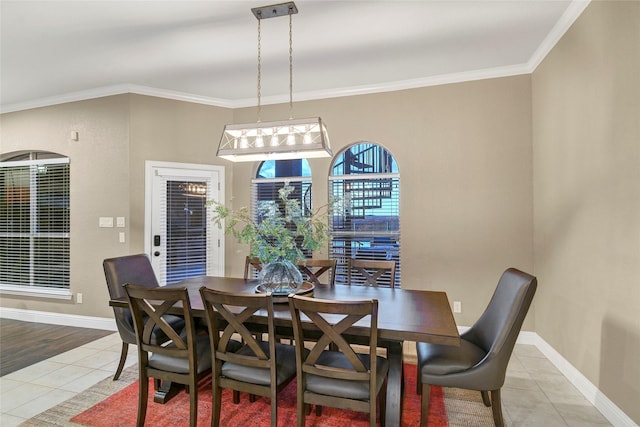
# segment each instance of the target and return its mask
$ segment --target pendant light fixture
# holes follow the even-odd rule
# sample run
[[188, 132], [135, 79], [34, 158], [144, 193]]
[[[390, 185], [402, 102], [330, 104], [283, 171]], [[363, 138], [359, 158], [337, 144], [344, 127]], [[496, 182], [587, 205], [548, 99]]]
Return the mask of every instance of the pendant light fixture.
[[[310, 158], [315, 157], [331, 157], [332, 153], [325, 125], [319, 117], [299, 119], [294, 119], [292, 115], [293, 105], [292, 19], [293, 14], [298, 14], [297, 6], [291, 2], [250, 9], [258, 20], [258, 74], [257, 79], [258, 119], [256, 123], [225, 125], [216, 156], [235, 162]], [[263, 19], [284, 16], [289, 15], [289, 110], [290, 116], [288, 120], [261, 122], [261, 23]]]

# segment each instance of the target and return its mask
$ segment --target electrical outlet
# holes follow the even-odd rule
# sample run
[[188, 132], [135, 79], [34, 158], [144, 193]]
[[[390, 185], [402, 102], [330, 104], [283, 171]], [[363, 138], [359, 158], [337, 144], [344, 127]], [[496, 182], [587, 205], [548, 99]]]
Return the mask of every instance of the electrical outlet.
[[77, 293], [76, 296], [76, 301], [78, 304], [82, 304], [83, 302], [83, 294], [81, 293]]
[[453, 312], [456, 313], [461, 313], [462, 309], [461, 308], [461, 301], [454, 301], [453, 304]]

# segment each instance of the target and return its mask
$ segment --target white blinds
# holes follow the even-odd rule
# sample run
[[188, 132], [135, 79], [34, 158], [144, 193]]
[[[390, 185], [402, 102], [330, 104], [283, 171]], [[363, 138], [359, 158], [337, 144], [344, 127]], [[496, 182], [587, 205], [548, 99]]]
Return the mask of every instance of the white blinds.
[[0, 285], [65, 289], [69, 288], [70, 279], [69, 268], [69, 232], [70, 228], [69, 211], [69, 158], [54, 158], [49, 159], [0, 162]]
[[207, 218], [206, 199], [210, 191], [210, 180], [194, 178], [185, 180], [163, 179], [163, 184], [167, 190], [162, 192], [161, 211], [161, 224], [166, 224], [164, 251], [166, 255], [165, 268], [157, 272], [160, 283], [171, 283], [191, 277], [207, 274], [207, 251], [209, 222]]
[[[343, 209], [335, 212], [329, 223], [331, 232], [330, 257], [338, 260], [336, 272], [336, 283], [346, 283], [348, 260], [352, 258], [371, 260], [396, 260], [396, 286], [400, 286], [401, 269], [400, 262], [400, 249], [399, 174], [362, 174], [333, 176], [329, 178], [329, 196], [342, 200]], [[383, 275], [378, 284], [389, 286], [389, 277]], [[361, 284], [356, 277], [352, 277], [353, 284]]]

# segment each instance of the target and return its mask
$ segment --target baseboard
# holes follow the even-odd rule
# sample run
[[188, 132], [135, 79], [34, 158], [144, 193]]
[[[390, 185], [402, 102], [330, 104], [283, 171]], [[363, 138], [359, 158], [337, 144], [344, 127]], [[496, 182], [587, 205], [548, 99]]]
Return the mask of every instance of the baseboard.
[[0, 307], [0, 318], [10, 319], [23, 321], [49, 324], [97, 329], [113, 331], [117, 331], [117, 327], [114, 319], [79, 315], [28, 310]]
[[[636, 423], [631, 419], [592, 383], [559, 353], [535, 332], [523, 331], [519, 334], [517, 344], [535, 345], [556, 367], [585, 397], [590, 403], [594, 405], [613, 426], [620, 427], [639, 427]], [[69, 326], [117, 331], [115, 319], [27, 310], [0, 307], [0, 318]], [[405, 346], [405, 351], [415, 356], [415, 346]], [[468, 329], [468, 327], [458, 327], [461, 333]]]

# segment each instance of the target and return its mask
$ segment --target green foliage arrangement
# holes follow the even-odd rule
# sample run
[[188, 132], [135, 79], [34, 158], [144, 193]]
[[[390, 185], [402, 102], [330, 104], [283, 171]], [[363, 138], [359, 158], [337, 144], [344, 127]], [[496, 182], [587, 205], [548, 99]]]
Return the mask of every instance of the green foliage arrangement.
[[279, 189], [279, 201], [262, 202], [257, 208], [259, 221], [254, 220], [249, 209], [244, 207], [234, 211], [217, 202], [208, 202], [213, 208], [213, 221], [221, 228], [225, 227], [225, 232], [234, 236], [242, 243], [251, 244], [250, 256], [257, 257], [265, 264], [285, 260], [291, 261], [294, 265], [305, 257], [301, 249], [313, 251], [320, 249], [329, 236], [326, 219], [331, 212], [335, 202], [331, 202], [310, 213], [305, 213], [298, 200], [289, 198], [295, 188], [287, 183], [283, 188]]

